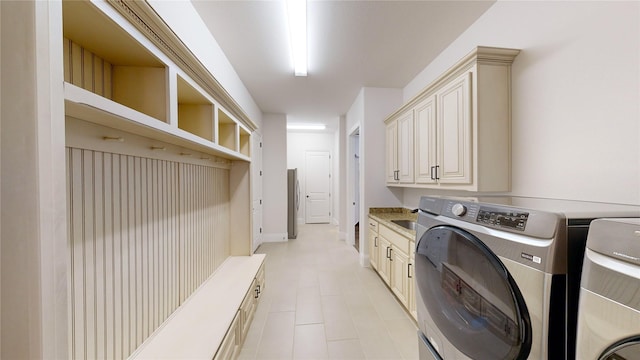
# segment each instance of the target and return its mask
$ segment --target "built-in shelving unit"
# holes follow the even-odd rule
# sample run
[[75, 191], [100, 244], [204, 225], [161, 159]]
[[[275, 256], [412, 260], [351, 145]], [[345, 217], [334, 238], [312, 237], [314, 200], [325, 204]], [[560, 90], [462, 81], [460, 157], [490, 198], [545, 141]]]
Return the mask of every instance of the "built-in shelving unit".
[[63, 10], [65, 95], [67, 115], [108, 127], [130, 132], [231, 160], [249, 161], [250, 130], [246, 128], [215, 100], [213, 96], [202, 89], [176, 64], [141, 33], [123, 19], [119, 13], [107, 3], [94, 3], [87, 1], [63, 1]]
[[[240, 309], [244, 295], [255, 280], [253, 275], [246, 279], [234, 272], [216, 271], [233, 258], [251, 258], [252, 246], [250, 157], [251, 135], [255, 125], [216, 80], [144, 1], [106, 0], [64, 0], [62, 4], [63, 36], [60, 42], [64, 67], [65, 130], [69, 268], [69, 351], [72, 358], [127, 358], [148, 338], [175, 320], [172, 313], [195, 307], [191, 297], [209, 278], [220, 284], [232, 283], [243, 290], [231, 306], [222, 308], [212, 304], [201, 305], [212, 312], [218, 334], [234, 333], [240, 329], [232, 319]], [[205, 357], [212, 358], [223, 340], [224, 349], [235, 349], [239, 343], [232, 336], [208, 339], [194, 338], [194, 342], [207, 348]], [[176, 355], [189, 357], [189, 351], [180, 349]], [[178, 345], [185, 342], [173, 338]]]

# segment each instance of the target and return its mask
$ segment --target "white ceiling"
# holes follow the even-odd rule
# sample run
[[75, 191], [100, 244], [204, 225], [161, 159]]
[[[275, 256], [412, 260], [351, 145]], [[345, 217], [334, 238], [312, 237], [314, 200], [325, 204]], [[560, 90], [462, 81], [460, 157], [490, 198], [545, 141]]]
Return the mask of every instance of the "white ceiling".
[[283, 1], [214, 1], [192, 0], [194, 6], [207, 25], [257, 104], [264, 113], [282, 113], [300, 120], [311, 119], [320, 121], [345, 114], [362, 87], [402, 88], [492, 5], [494, 1], [341, 1], [308, 0], [308, 53], [309, 73], [307, 77], [294, 77], [290, 57]]

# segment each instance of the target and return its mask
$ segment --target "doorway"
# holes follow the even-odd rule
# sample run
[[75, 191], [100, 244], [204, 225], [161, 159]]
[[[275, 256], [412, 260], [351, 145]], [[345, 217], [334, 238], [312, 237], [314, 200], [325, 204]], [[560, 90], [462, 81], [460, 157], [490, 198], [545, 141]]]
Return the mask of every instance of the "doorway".
[[350, 209], [349, 213], [348, 234], [347, 238], [349, 243], [355, 247], [360, 252], [360, 244], [360, 189], [360, 150], [359, 125], [357, 125], [349, 132], [349, 152], [347, 165], [348, 167], [348, 179], [347, 184], [350, 184], [348, 189]]
[[320, 223], [329, 223], [331, 218], [331, 157], [329, 151], [307, 151], [305, 154], [305, 167], [306, 171], [305, 182], [305, 223], [315, 224]]

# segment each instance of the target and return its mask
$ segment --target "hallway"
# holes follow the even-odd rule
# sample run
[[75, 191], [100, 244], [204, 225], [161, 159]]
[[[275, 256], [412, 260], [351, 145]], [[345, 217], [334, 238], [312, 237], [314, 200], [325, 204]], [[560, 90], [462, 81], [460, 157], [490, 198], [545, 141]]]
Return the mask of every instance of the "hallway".
[[257, 252], [266, 254], [266, 282], [263, 294], [239, 358], [244, 359], [418, 359], [417, 329], [413, 321], [373, 270], [361, 267], [358, 262], [358, 254], [354, 248], [338, 238], [337, 227], [330, 225], [301, 225], [297, 239], [281, 243], [266, 243], [261, 245]]

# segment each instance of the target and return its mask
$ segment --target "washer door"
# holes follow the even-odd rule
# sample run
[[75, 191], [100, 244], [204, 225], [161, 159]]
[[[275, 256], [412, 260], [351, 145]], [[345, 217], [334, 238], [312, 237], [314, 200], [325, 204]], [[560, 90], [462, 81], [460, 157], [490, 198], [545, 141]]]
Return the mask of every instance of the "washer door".
[[632, 337], [623, 340], [613, 345], [606, 350], [604, 352], [598, 359], [601, 360], [627, 360], [640, 359], [640, 335]]
[[434, 227], [425, 232], [418, 242], [416, 252], [416, 282], [424, 303], [434, 324], [454, 347], [470, 358], [483, 359], [526, 359], [531, 347], [531, 326], [528, 312], [520, 291], [505, 267], [495, 254], [481, 241], [473, 235], [461, 229], [445, 225]]

